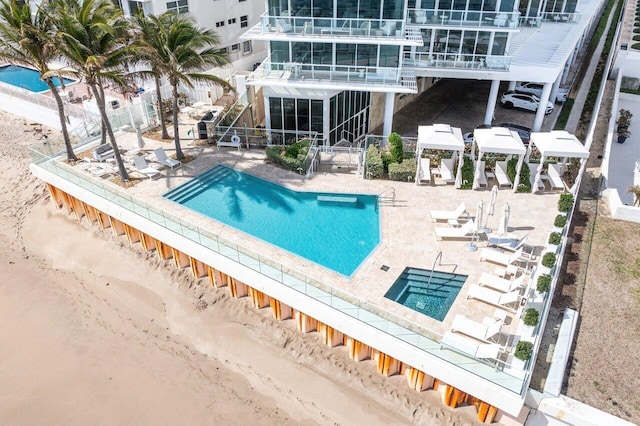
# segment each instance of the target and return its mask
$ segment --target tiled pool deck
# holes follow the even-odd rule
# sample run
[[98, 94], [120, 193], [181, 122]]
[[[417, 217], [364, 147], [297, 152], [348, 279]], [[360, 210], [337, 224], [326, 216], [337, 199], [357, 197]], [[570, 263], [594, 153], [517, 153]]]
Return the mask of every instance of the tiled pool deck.
[[[127, 194], [149, 204], [172, 213], [187, 222], [237, 244], [247, 250], [266, 255], [273, 261], [295, 269], [308, 276], [413, 324], [418, 328], [428, 330], [427, 336], [431, 338], [435, 348], [439, 347], [439, 336], [448, 331], [456, 314], [462, 314], [480, 322], [484, 316], [492, 316], [496, 308], [476, 300], [467, 300], [470, 284], [477, 283], [481, 272], [493, 273], [497, 265], [480, 261], [480, 250], [473, 252], [465, 250], [466, 241], [437, 241], [433, 227], [448, 225], [431, 223], [429, 216], [429, 210], [453, 210], [463, 201], [473, 216], [479, 201], [485, 202], [485, 219], [490, 197], [490, 190], [457, 190], [436, 180], [434, 184], [418, 186], [411, 182], [396, 182], [377, 180], [364, 180], [354, 174], [322, 172], [308, 178], [267, 164], [262, 150], [239, 151], [229, 148], [218, 149], [210, 146], [189, 146], [189, 141], [184, 141], [184, 151], [195, 158], [175, 171], [163, 169], [164, 176], [156, 180], [145, 180], [126, 190]], [[297, 190], [331, 192], [378, 194], [392, 187], [396, 190], [395, 204], [385, 203], [381, 205], [382, 242], [350, 279], [228, 227], [162, 198], [166, 191], [187, 181], [203, 171], [221, 163]], [[444, 320], [440, 322], [385, 298], [384, 295], [407, 266], [430, 270], [440, 251], [442, 255], [441, 265], [435, 265], [437, 270], [468, 275], [468, 279]], [[488, 219], [488, 228], [497, 229], [504, 205], [508, 202], [511, 208], [509, 231], [520, 236], [528, 234], [528, 244], [543, 247], [557, 211], [558, 191], [535, 194], [516, 194], [506, 188], [498, 191], [495, 214]], [[523, 376], [500, 373], [485, 363], [469, 364], [470, 358], [445, 350], [449, 362], [465, 364], [468, 369], [516, 393], [520, 392]], [[502, 343], [511, 342], [519, 320], [511, 313], [503, 328]], [[171, 154], [174, 145], [148, 140], [143, 152], [152, 160], [154, 147], [162, 146]], [[135, 146], [136, 134], [123, 134], [118, 137], [120, 147], [131, 151]], [[479, 250], [487, 245], [481, 240], [478, 244]], [[380, 269], [384, 265], [390, 267], [387, 271]]]

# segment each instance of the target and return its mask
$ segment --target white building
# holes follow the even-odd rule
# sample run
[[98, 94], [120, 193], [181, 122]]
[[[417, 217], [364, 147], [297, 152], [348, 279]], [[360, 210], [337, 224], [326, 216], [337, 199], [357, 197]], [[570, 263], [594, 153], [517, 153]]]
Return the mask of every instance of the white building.
[[[485, 124], [491, 123], [501, 81], [509, 81], [512, 89], [519, 80], [544, 83], [541, 105], [554, 98], [560, 84], [565, 83], [567, 72], [595, 19], [602, 0], [531, 1], [497, 0], [266, 0], [267, 13], [241, 39], [267, 41], [268, 57], [248, 80], [248, 84], [263, 87], [266, 127], [272, 133], [317, 131], [325, 143], [332, 144], [342, 139], [357, 141], [382, 123], [385, 136], [391, 132], [394, 113], [439, 78], [492, 80], [492, 85], [486, 108]], [[544, 117], [544, 109], [539, 110], [532, 126], [534, 131], [540, 130]]]

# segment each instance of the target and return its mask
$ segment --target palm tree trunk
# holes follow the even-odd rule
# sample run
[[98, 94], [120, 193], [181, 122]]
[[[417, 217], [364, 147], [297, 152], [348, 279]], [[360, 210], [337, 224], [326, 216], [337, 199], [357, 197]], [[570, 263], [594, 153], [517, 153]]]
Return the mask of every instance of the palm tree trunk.
[[[105, 104], [104, 91], [101, 86], [101, 85], [98, 86], [99, 90], [100, 96], [99, 98], [97, 95], [94, 96], [96, 100], [98, 106], [101, 102], [104, 107]], [[104, 120], [101, 124], [101, 144], [105, 144], [107, 141], [106, 126], [104, 122]]]
[[77, 161], [78, 159], [75, 154], [72, 147], [68, 131], [66, 118], [64, 109], [64, 105], [59, 93], [56, 88], [51, 79], [46, 79], [45, 81], [56, 101], [61, 127], [64, 142], [67, 154], [68, 161]]
[[184, 159], [184, 155], [181, 149], [180, 142], [179, 134], [178, 115], [178, 96], [177, 83], [172, 85], [173, 91], [172, 90], [173, 100], [173, 119], [174, 135], [174, 139], [176, 150], [176, 157], [179, 161]]
[[160, 79], [158, 76], [154, 76], [159, 113], [159, 117], [161, 125], [162, 132], [161, 139], [169, 139], [169, 137], [165, 119], [163, 106], [162, 101], [161, 89], [160, 84]]
[[105, 104], [104, 99], [100, 103], [99, 94], [99, 84], [92, 84], [91, 88], [95, 96], [102, 120], [103, 125], [109, 138], [110, 142], [115, 154], [116, 161], [121, 179], [124, 183], [129, 181], [129, 177], [118, 148], [112, 128], [107, 116]]

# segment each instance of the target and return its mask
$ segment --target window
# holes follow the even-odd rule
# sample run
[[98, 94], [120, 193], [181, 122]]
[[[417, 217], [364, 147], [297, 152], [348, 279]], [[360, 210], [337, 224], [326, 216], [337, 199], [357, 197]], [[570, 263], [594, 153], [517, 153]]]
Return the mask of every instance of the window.
[[245, 15], [240, 17], [240, 26], [243, 28], [248, 26], [248, 15]]
[[240, 45], [239, 43], [237, 44], [233, 44], [231, 47], [231, 52], [238, 52], [240, 49]]
[[252, 46], [251, 41], [244, 41], [242, 44], [244, 54], [248, 54], [252, 52]]
[[188, 5], [188, 0], [178, 0], [176, 1], [168, 2], [166, 3], [167, 11], [171, 11], [176, 13], [179, 14], [187, 13], [189, 12]]
[[222, 27], [225, 25], [225, 21], [218, 21], [217, 23], [216, 21], [216, 26], [217, 28]]
[[233, 19], [228, 19], [228, 22], [227, 22], [229, 25], [237, 23], [236, 22], [236, 18], [231, 18]]

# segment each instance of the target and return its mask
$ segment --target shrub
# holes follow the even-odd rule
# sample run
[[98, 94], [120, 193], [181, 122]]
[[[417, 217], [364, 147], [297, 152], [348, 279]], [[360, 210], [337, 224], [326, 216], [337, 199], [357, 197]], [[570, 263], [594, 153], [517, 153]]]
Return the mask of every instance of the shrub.
[[401, 163], [391, 163], [389, 166], [389, 179], [396, 181], [403, 181], [405, 182], [414, 180], [416, 175], [417, 170], [417, 166], [415, 161], [408, 160]]
[[529, 360], [532, 354], [533, 349], [533, 345], [531, 342], [523, 341], [519, 341], [516, 346], [514, 356], [520, 360], [525, 361]]
[[470, 158], [464, 157], [462, 169], [462, 183], [460, 189], [471, 189], [473, 185], [474, 175], [474, 167], [473, 163]]
[[[528, 165], [524, 162], [521, 167], [519, 184], [516, 192], [523, 192], [527, 193], [531, 192], [530, 171]], [[507, 174], [510, 180], [513, 182], [515, 181], [517, 163], [519, 159], [516, 157], [509, 160], [507, 164]]]
[[533, 308], [528, 308], [525, 313], [525, 315], [523, 321], [525, 325], [530, 326], [535, 326], [538, 324], [539, 320], [539, 312], [537, 309]]
[[548, 243], [552, 245], [560, 245], [562, 240], [562, 236], [560, 233], [556, 232], [552, 232], [549, 236]]
[[553, 268], [556, 262], [556, 255], [553, 253], [547, 252], [549, 253], [545, 253], [542, 259], [541, 264], [546, 267], [549, 268]]
[[402, 139], [400, 135], [394, 132], [388, 136], [388, 140], [391, 146], [390, 151], [392, 162], [397, 163], [402, 163], [404, 156]]
[[551, 276], [548, 274], [544, 274], [540, 276], [539, 276], [537, 280], [536, 289], [539, 293], [545, 293], [549, 291], [551, 282]]
[[388, 149], [384, 149], [380, 153], [383, 165], [383, 173], [388, 173], [388, 165], [394, 162], [392, 157], [391, 154]]
[[566, 225], [567, 221], [567, 219], [566, 215], [558, 214], [560, 215], [557, 215], [554, 221], [554, 226], [558, 228], [562, 228]]
[[558, 203], [558, 211], [563, 212], [570, 212], [573, 207], [574, 202], [574, 198], [573, 194], [569, 193], [567, 194], [561, 194]]
[[310, 142], [309, 140], [302, 140], [304, 141], [297, 142], [283, 149], [283, 146], [268, 146], [265, 151], [267, 157], [272, 163], [280, 165], [289, 170], [293, 171], [297, 171], [304, 166], [304, 161], [308, 151]]
[[640, 43], [635, 43], [631, 45], [632, 50], [633, 49], [640, 50]]
[[384, 170], [383, 161], [380, 153], [378, 149], [374, 145], [370, 145], [367, 151], [366, 157], [367, 177], [374, 179], [381, 178], [383, 174]]

